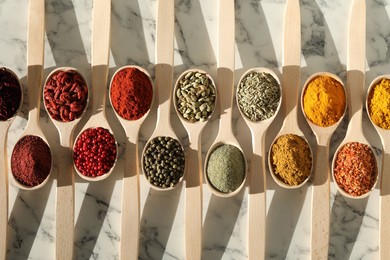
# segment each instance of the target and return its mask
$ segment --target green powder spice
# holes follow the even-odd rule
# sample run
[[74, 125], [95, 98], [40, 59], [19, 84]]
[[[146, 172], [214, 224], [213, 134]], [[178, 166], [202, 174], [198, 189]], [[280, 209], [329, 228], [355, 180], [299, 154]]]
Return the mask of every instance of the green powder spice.
[[245, 173], [245, 166], [244, 157], [240, 149], [232, 145], [226, 144], [219, 146], [212, 151], [209, 157], [206, 170], [207, 176], [212, 186], [221, 192], [225, 193], [229, 193], [235, 191], [242, 183], [244, 179]]
[[271, 160], [274, 173], [280, 180], [287, 184], [292, 186], [300, 184], [306, 180], [310, 175], [312, 164], [312, 159], [310, 149], [308, 143], [302, 138], [296, 135], [292, 134], [287, 134], [279, 137], [276, 141], [272, 146], [271, 153]]
[[278, 106], [280, 102], [281, 95], [280, 86], [278, 82], [271, 74], [263, 72], [253, 72], [246, 75], [240, 82], [237, 92], [237, 99], [239, 107], [242, 113], [250, 120], [254, 122], [257, 122], [265, 120], [271, 117], [276, 113]]

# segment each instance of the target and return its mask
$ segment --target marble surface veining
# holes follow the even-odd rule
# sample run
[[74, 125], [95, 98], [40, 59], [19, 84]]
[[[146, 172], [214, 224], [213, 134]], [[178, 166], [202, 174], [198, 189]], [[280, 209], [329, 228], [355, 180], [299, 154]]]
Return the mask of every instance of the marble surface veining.
[[[96, 183], [87, 183], [77, 176], [75, 190], [75, 259], [119, 259], [120, 235], [121, 199], [125, 134], [108, 103], [107, 116], [119, 142], [121, 156], [112, 176], [104, 181]], [[352, 0], [301, 0], [302, 62], [301, 86], [313, 72], [326, 71], [334, 73], [346, 80], [347, 35], [349, 11]], [[20, 191], [11, 182], [9, 200], [8, 259], [53, 259], [55, 250], [55, 173], [54, 175], [45, 187], [37, 191]], [[245, 70], [253, 67], [264, 66], [273, 69], [280, 77], [282, 57], [282, 35], [285, 0], [235, 0], [236, 62], [236, 83]], [[46, 27], [44, 77], [57, 66], [75, 66], [90, 80], [92, 0], [46, 0]], [[284, 190], [278, 187], [267, 172], [267, 218], [266, 259], [310, 259], [311, 184], [297, 190]], [[368, 198], [361, 200], [346, 199], [337, 192], [332, 181], [331, 186], [331, 217], [329, 259], [375, 259], [379, 258], [378, 247], [379, 184]], [[184, 259], [184, 205], [185, 183], [171, 192], [160, 193], [150, 189], [141, 175], [141, 204], [140, 259]], [[133, 64], [143, 66], [154, 76], [156, 15], [157, 0], [112, 0], [110, 77], [122, 65]], [[218, 7], [218, 1], [198, 0], [175, 0], [175, 78], [187, 68], [199, 67], [216, 76]], [[203, 259], [247, 259], [247, 188], [233, 198], [221, 199], [214, 196], [204, 184], [203, 217]], [[15, 71], [26, 89], [26, 44], [28, 0], [1, 0], [0, 5], [0, 65], [8, 67]], [[390, 10], [390, 0], [367, 1], [367, 62], [366, 87], [377, 76], [389, 72]], [[233, 113], [234, 132], [248, 158], [252, 151], [250, 133], [234, 102]], [[9, 130], [8, 155], [26, 126], [27, 108], [25, 103], [21, 112]], [[59, 147], [59, 135], [42, 107], [40, 122], [55, 154]], [[213, 115], [202, 136], [202, 152], [206, 152], [215, 138], [218, 127], [217, 115]], [[140, 132], [141, 150], [152, 133], [156, 120], [156, 103]], [[363, 120], [365, 134], [380, 159], [381, 143], [365, 113]], [[345, 134], [348, 120], [346, 118], [332, 137], [329, 161]], [[280, 128], [283, 118], [279, 114], [266, 135], [266, 151]], [[188, 142], [185, 130], [172, 109], [172, 123], [177, 134], [186, 146]], [[315, 148], [315, 138], [299, 110], [299, 123], [311, 145]], [[89, 116], [88, 112], [76, 128], [77, 135]]]

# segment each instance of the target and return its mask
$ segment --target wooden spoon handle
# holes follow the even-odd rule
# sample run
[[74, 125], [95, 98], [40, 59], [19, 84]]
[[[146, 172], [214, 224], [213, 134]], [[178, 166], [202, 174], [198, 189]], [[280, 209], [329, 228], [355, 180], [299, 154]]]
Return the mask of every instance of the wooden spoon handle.
[[8, 176], [7, 165], [8, 167], [7, 158], [7, 149], [6, 145], [7, 141], [8, 125], [7, 127], [3, 127], [5, 123], [1, 123], [0, 132], [0, 192], [0, 230], [3, 232], [0, 236], [0, 259], [2, 260], [6, 259], [7, 253], [7, 240], [8, 218]]
[[235, 57], [235, 17], [234, 0], [219, 0], [219, 12], [218, 35], [218, 53], [217, 68], [218, 66], [217, 74], [218, 102], [220, 102], [220, 114], [221, 120], [220, 125], [223, 125], [224, 129], [231, 129], [231, 122], [234, 86], [234, 73], [235, 65], [234, 61]]
[[380, 231], [380, 243], [379, 247], [380, 253], [380, 259], [387, 259], [390, 254], [390, 213], [389, 215], [390, 209], [390, 152], [388, 149], [390, 146], [390, 139], [387, 144], [388, 145], [384, 144], [384, 148], [382, 162], [381, 182], [380, 197], [380, 227], [379, 225]]
[[330, 172], [328, 160], [329, 154], [328, 144], [319, 144], [317, 148], [314, 175], [312, 198], [312, 215], [311, 222], [312, 220], [311, 231], [311, 259], [328, 259], [329, 237], [330, 213]]
[[253, 149], [253, 153], [251, 161], [251, 169], [249, 183], [248, 208], [248, 259], [265, 259], [266, 223], [266, 191], [265, 193], [266, 185], [265, 174], [264, 139], [264, 131], [260, 138], [259, 138], [253, 134], [254, 138]]
[[198, 136], [192, 138], [190, 137], [190, 146], [187, 152], [188, 157], [187, 162], [186, 187], [185, 202], [185, 245], [186, 255], [185, 259], [194, 260], [201, 260], [202, 242], [202, 163], [200, 142]]
[[57, 176], [56, 203], [56, 259], [73, 259], [74, 226], [74, 171], [70, 148], [72, 145], [73, 136], [72, 131], [66, 135], [62, 131], [61, 136], [61, 143], [59, 161], [59, 166]]
[[109, 51], [110, 49], [110, 35], [111, 13], [111, 0], [94, 0], [93, 8], [92, 27], [92, 49], [91, 47], [92, 57], [91, 61], [92, 65], [92, 82], [93, 94], [92, 115], [105, 109], [106, 91], [108, 76]]
[[40, 98], [42, 85], [43, 71], [44, 49], [45, 14], [45, 0], [30, 0], [29, 7], [28, 29], [27, 38], [27, 63], [28, 67], [27, 76], [28, 100], [30, 121], [39, 119], [40, 102]]
[[120, 259], [138, 259], [139, 247], [140, 215], [140, 189], [138, 169], [139, 169], [138, 158], [138, 148], [137, 141], [133, 142], [128, 139], [126, 146], [125, 173], [124, 171], [122, 194], [121, 233], [121, 242]]

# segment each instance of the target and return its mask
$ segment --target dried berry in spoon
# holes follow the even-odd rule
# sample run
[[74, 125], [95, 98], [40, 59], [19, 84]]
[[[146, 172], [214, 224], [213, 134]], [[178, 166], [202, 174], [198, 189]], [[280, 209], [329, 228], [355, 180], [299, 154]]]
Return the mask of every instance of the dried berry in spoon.
[[14, 74], [10, 72], [5, 68], [1, 68], [0, 71], [0, 121], [4, 121], [14, 116], [18, 109], [20, 105], [21, 97], [22, 96], [21, 87], [18, 80]]

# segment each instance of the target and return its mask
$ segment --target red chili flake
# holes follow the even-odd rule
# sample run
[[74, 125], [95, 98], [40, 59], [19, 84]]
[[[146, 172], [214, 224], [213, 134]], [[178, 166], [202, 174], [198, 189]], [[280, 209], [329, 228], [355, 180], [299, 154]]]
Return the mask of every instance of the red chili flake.
[[371, 149], [368, 145], [357, 142], [351, 142], [346, 144], [341, 148], [336, 156], [334, 168], [334, 177], [339, 187], [347, 193], [353, 196], [360, 196], [370, 191], [375, 183], [376, 182], [377, 174], [376, 159]]
[[74, 153], [73, 157], [75, 165], [81, 174], [90, 177], [94, 177], [103, 175], [110, 171], [115, 161], [117, 152], [116, 148], [115, 139], [113, 135], [106, 129], [99, 127], [97, 128], [90, 128], [84, 131], [78, 138], [74, 147]]

